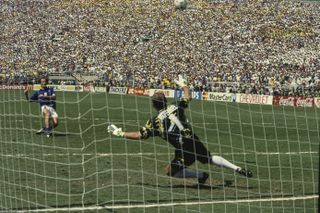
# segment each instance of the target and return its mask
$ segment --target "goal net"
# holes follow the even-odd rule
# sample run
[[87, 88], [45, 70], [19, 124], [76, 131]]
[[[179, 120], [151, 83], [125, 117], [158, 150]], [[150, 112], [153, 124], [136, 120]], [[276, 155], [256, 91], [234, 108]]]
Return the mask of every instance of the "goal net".
[[[180, 179], [167, 176], [164, 169], [174, 157], [174, 149], [170, 144], [158, 137], [135, 141], [114, 136], [108, 133], [106, 127], [111, 123], [127, 131], [138, 131], [152, 115], [156, 113], [151, 104], [150, 96], [111, 94], [104, 92], [57, 92], [57, 111], [59, 115], [60, 124], [54, 131], [52, 137], [48, 138], [44, 135], [35, 135], [36, 131], [43, 126], [43, 118], [40, 113], [39, 103], [28, 103], [21, 90], [0, 90], [0, 185], [0, 212], [46, 212], [53, 211], [96, 212], [100, 211], [141, 212], [167, 211], [184, 212], [245, 212], [268, 211], [315, 212], [317, 208], [319, 173], [319, 110], [315, 107], [299, 107], [253, 104], [209, 100], [222, 94], [210, 93], [207, 100], [198, 100], [196, 95], [185, 112], [193, 130], [212, 154], [220, 156], [241, 167], [250, 169], [253, 173], [253, 177], [249, 179], [227, 169], [197, 162], [189, 167], [195, 170], [208, 172], [209, 178], [205, 184], [199, 188], [196, 179]], [[111, 88], [111, 91], [126, 92], [128, 88]], [[139, 94], [140, 90], [129, 89], [129, 92]], [[168, 98], [168, 102], [174, 102], [174, 98]], [[165, 91], [168, 96], [172, 92]]]
[[[319, 192], [320, 92], [320, 50], [319, 33], [320, 11], [316, 1], [240, 0], [188, 0], [178, 7], [171, 0], [0, 0], [0, 212], [205, 212], [235, 212], [239, 213], [256, 212], [317, 212]], [[179, 73], [187, 76], [193, 99], [185, 110], [185, 114], [194, 132], [212, 155], [219, 156], [240, 167], [252, 171], [253, 177], [247, 178], [232, 170], [197, 161], [188, 167], [190, 170], [207, 173], [209, 177], [204, 184], [199, 185], [197, 178], [179, 178], [167, 176], [165, 168], [175, 158], [175, 147], [159, 137], [151, 137], [145, 140], [131, 140], [108, 133], [107, 126], [113, 124], [125, 131], [138, 132], [156, 112], [151, 103], [154, 88], [167, 88], [164, 92], [170, 103], [179, 101], [182, 93], [173, 82]], [[33, 84], [29, 95], [41, 88], [36, 79], [41, 71], [60, 82], [52, 82], [48, 84], [55, 89], [59, 124], [47, 138], [48, 130], [36, 135], [38, 130], [45, 126], [39, 103], [26, 101], [22, 81]], [[68, 85], [76, 82], [82, 85]]]

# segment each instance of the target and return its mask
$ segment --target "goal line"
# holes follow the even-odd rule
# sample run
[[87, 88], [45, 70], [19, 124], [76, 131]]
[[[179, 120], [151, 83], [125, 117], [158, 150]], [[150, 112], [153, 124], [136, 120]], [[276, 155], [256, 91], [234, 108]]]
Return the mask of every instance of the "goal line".
[[[229, 200], [210, 201], [188, 202], [165, 203], [147, 204], [124, 205], [114, 205], [110, 206], [106, 205], [102, 206], [75, 207], [65, 208], [66, 207], [60, 208], [52, 208], [24, 210], [21, 210], [15, 211], [20, 213], [25, 212], [52, 212], [67, 211], [71, 212], [95, 210], [111, 210], [122, 209], [145, 208], [150, 208], [165, 207], [182, 206], [201, 205], [224, 204], [234, 204], [243, 203], [266, 202], [274, 202], [289, 201], [306, 200], [315, 199], [319, 198], [319, 195], [311, 195], [309, 196], [288, 197], [270, 198], [251, 199]], [[0, 211], [1, 212], [6, 212], [4, 211]]]

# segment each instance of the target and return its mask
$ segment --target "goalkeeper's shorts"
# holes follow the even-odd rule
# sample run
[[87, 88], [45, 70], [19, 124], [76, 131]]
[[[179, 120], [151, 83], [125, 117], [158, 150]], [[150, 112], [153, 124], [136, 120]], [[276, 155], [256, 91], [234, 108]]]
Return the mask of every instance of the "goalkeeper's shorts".
[[183, 163], [185, 166], [189, 166], [195, 162], [197, 160], [202, 163], [206, 164], [211, 162], [211, 154], [200, 140], [196, 135], [192, 135], [194, 136], [190, 138], [185, 138], [183, 139], [183, 143], [181, 147], [181, 149], [176, 149], [175, 152], [175, 159], [182, 159]]
[[49, 111], [51, 119], [52, 118], [57, 118], [58, 116], [58, 115], [54, 108], [46, 105], [44, 105], [41, 107], [41, 111], [43, 115], [46, 109]]

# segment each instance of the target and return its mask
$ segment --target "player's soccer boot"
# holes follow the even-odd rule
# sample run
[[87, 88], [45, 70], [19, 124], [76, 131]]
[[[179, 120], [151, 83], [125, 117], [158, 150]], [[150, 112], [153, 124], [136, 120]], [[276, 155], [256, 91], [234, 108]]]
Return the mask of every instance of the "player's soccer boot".
[[36, 133], [36, 134], [40, 134], [44, 133], [44, 128], [39, 129]]
[[246, 170], [246, 169], [241, 168], [235, 171], [238, 173], [239, 173], [239, 174], [247, 177], [250, 178], [253, 176], [252, 172], [250, 170]]
[[205, 172], [203, 172], [203, 177], [202, 178], [198, 178], [198, 183], [199, 185], [203, 185], [205, 183], [209, 176], [209, 174]]
[[48, 133], [44, 133], [47, 138], [49, 138], [53, 135], [52, 134], [51, 132], [46, 132]]
[[50, 129], [45, 129], [44, 131], [44, 135], [49, 138], [50, 137], [52, 136], [52, 130]]

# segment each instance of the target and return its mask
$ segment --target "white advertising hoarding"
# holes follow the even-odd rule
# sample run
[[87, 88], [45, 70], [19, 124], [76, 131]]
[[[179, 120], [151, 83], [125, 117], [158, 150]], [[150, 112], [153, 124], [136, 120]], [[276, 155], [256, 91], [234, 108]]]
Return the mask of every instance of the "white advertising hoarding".
[[170, 98], [174, 98], [174, 90], [162, 89], [149, 89], [149, 96], [153, 96], [153, 94], [160, 91], [164, 93], [166, 97]]
[[273, 101], [273, 96], [262, 95], [250, 94], [237, 94], [236, 102], [241, 103], [255, 104], [268, 105], [272, 105]]

